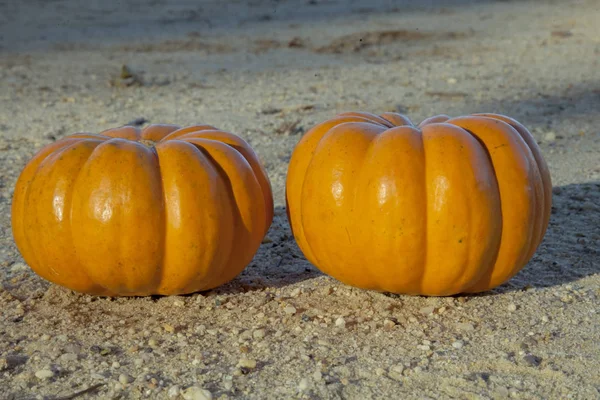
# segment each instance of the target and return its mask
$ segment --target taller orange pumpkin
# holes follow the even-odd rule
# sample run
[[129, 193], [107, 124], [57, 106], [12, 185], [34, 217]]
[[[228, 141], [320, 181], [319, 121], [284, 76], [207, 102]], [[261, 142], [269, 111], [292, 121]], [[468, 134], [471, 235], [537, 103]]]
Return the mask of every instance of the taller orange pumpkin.
[[308, 260], [324, 272], [345, 283], [362, 288], [399, 293], [441, 296], [467, 292], [486, 291], [508, 280], [524, 267], [542, 241], [551, 213], [551, 181], [547, 166], [531, 134], [517, 121], [501, 115], [483, 114], [454, 118], [443, 115], [430, 118], [415, 127], [406, 116], [389, 112], [379, 116], [366, 113], [345, 113], [314, 127], [301, 140], [293, 152], [287, 176], [286, 195], [289, 219], [295, 239]]
[[12, 205], [12, 224], [14, 239], [21, 254], [34, 271], [47, 280], [80, 292], [105, 295], [181, 294], [214, 288], [234, 278], [251, 261], [273, 219], [273, 202], [269, 180], [255, 153], [245, 141], [235, 135], [204, 125], [182, 128], [172, 125], [153, 125], [141, 130], [131, 127], [123, 127], [96, 134], [85, 133], [68, 136], [41, 149], [23, 170], [17, 182]]

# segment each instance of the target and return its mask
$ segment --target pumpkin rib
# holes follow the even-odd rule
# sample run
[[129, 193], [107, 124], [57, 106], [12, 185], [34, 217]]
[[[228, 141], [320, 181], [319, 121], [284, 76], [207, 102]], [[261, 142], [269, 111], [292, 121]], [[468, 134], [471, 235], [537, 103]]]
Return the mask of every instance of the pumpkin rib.
[[213, 126], [205, 124], [200, 125], [195, 125], [182, 128], [176, 130], [163, 137], [160, 141], [166, 141], [173, 140], [185, 135], [192, 133], [199, 132], [205, 130], [218, 130]]
[[375, 124], [390, 128], [394, 127], [393, 123], [378, 115], [372, 113], [362, 112], [345, 112], [337, 115], [339, 117], [359, 117], [364, 118]]
[[501, 242], [504, 226], [504, 218], [502, 210], [502, 203], [499, 186], [493, 161], [488, 148], [484, 142], [476, 135], [471, 131], [465, 128], [461, 128], [474, 138], [478, 142], [481, 149], [485, 154], [489, 168], [492, 172], [495, 184], [495, 188], [500, 204], [494, 208], [498, 213], [500, 217], [498, 230], [500, 239], [495, 247], [494, 254], [489, 261], [488, 265], [484, 266], [485, 271], [477, 282], [473, 282], [470, 286], [465, 288], [463, 292], [468, 292], [469, 288], [476, 286], [478, 282], [484, 282], [490, 280], [494, 271], [494, 267], [496, 263], [500, 249]]
[[[426, 157], [427, 191], [427, 262], [421, 292], [428, 295], [445, 295], [462, 292], [474, 282], [478, 281], [494, 256], [500, 240], [498, 229], [500, 216], [492, 211], [500, 205], [495, 184], [482, 185], [494, 180], [493, 170], [487, 164], [487, 157], [480, 145], [469, 133], [457, 126], [445, 123], [433, 123], [423, 126], [423, 138]], [[478, 246], [471, 246], [474, 241]]]
[[[157, 158], [151, 149], [137, 142], [120, 138], [115, 138], [99, 144], [83, 166], [74, 187], [73, 214], [74, 238], [73, 243], [82, 260], [82, 264], [89, 276], [97, 283], [112, 292], [130, 296], [145, 295], [150, 294], [157, 285], [158, 276], [153, 273], [158, 269], [157, 259], [162, 257], [162, 238], [159, 234], [162, 215], [152, 212], [163, 205], [158, 183], [161, 178]], [[119, 168], [119, 174], [111, 174], [114, 168]], [[89, 237], [95, 237], [97, 242], [90, 242]]]
[[420, 129], [426, 125], [434, 123], [443, 123], [449, 120], [450, 118], [449, 116], [444, 114], [439, 114], [441, 115], [438, 115], [427, 118], [420, 123], [417, 127]]
[[[163, 176], [163, 172], [158, 152], [155, 146], [150, 147], [150, 149], [155, 158], [159, 176], [158, 182], [161, 201], [162, 199], [162, 206], [160, 210], [162, 223], [158, 225], [159, 237], [162, 238], [162, 250], [160, 253], [160, 260], [157, 264], [158, 267], [156, 271], [158, 286], [159, 288], [161, 286], [165, 275], [165, 263], [167, 247], [166, 235], [167, 229], [167, 206], [165, 190]], [[141, 133], [142, 140], [154, 140], [152, 139], [145, 139], [143, 135], [145, 129]]]
[[108, 129], [99, 133], [101, 135], [109, 137], [116, 139], [123, 139], [132, 141], [136, 141], [140, 140], [141, 129], [131, 126], [123, 126], [120, 127]]
[[[351, 211], [355, 211], [360, 208], [357, 202], [359, 193], [359, 189], [363, 189], [356, 183], [361, 181], [361, 176], [367, 169], [367, 164], [371, 152], [373, 151], [374, 145], [381, 136], [381, 133], [370, 140], [369, 144], [367, 146], [361, 159], [356, 163], [360, 165], [355, 175], [354, 184], [351, 191]], [[372, 263], [367, 259], [363, 260], [365, 274], [369, 276], [365, 281], [376, 282], [374, 271], [371, 269]], [[348, 230], [348, 235], [349, 241], [352, 235]], [[353, 218], [352, 222], [356, 225], [356, 219]], [[360, 218], [358, 214], [356, 218]], [[344, 124], [340, 124], [339, 126]]]
[[[201, 145], [191, 142], [187, 142], [196, 146], [196, 148], [204, 154], [206, 158], [210, 161], [223, 183], [228, 196], [232, 200], [230, 204], [230, 213], [235, 219], [234, 225], [237, 229], [241, 224], [242, 219], [240, 214], [239, 205], [235, 200], [233, 185], [231, 180], [225, 171], [208, 150], [207, 150]], [[227, 279], [223, 279], [227, 272], [225, 268], [221, 268], [219, 273], [210, 280], [207, 281], [204, 286], [208, 289], [219, 286], [221, 281], [227, 281]], [[225, 262], [228, 267], [232, 269], [232, 258], [235, 259], [238, 255], [234, 249], [237, 244], [238, 246], [238, 236], [235, 232], [231, 237], [231, 249]]]
[[68, 137], [63, 138], [63, 140], [67, 138], [70, 139], [95, 139], [103, 141], [105, 140], [109, 140], [112, 138], [109, 136], [99, 134], [83, 132], [79, 132], [81, 133], [76, 133], [68, 136]]
[[380, 115], [380, 117], [386, 120], [394, 126], [392, 127], [401, 126], [414, 126], [414, 125], [410, 119], [406, 116], [402, 114], [393, 112], [385, 112]]
[[538, 242], [532, 244], [529, 258], [531, 258], [544, 237], [549, 221], [551, 215], [552, 199], [552, 183], [548, 167], [533, 136], [525, 126], [512, 118], [497, 114], [475, 114], [482, 116], [500, 120], [505, 122], [512, 126], [523, 139], [530, 150], [537, 166], [541, 178], [542, 184], [541, 202], [543, 207], [543, 217], [540, 223], [540, 232]]
[[[411, 126], [404, 125], [386, 130], [375, 137], [366, 153], [363, 165], [357, 178], [354, 183], [356, 192], [355, 203], [361, 205], [360, 210], [355, 219], [355, 226], [362, 248], [370, 250], [363, 262], [364, 268], [369, 271], [372, 280], [380, 285], [373, 285], [373, 289], [393, 292], [418, 293], [421, 280], [424, 254], [418, 250], [425, 242], [425, 227], [422, 216], [415, 208], [422, 207], [426, 180], [414, 178], [415, 174], [424, 175], [424, 170], [421, 132]], [[397, 256], [390, 262], [387, 255], [391, 253]], [[386, 269], [380, 266], [389, 264], [397, 268]]]
[[[300, 210], [301, 221], [307, 234], [306, 241], [318, 263], [326, 273], [330, 273], [339, 280], [358, 281], [363, 264], [356, 245], [349, 230], [353, 224], [354, 181], [359, 174], [361, 161], [364, 157], [364, 150], [368, 147], [374, 136], [384, 131], [385, 127], [378, 124], [359, 122], [339, 124], [329, 130], [321, 139], [308, 165], [301, 195]], [[349, 267], [342, 271], [337, 270], [333, 267], [342, 261]], [[325, 214], [321, 210], [330, 210], [324, 205], [335, 203], [335, 211]], [[325, 153], [319, 150], [327, 146], [332, 151]], [[327, 187], [327, 191], [319, 191], [320, 187]], [[339, 143], [346, 143], [346, 146], [335, 146]], [[314, 207], [310, 204], [318, 203], [320, 207]], [[317, 224], [319, 229], [310, 229]], [[343, 272], [342, 277], [334, 272]], [[321, 239], [314, 238], [317, 234]], [[367, 282], [368, 286], [375, 284]]]
[[[471, 117], [452, 118], [448, 123], [462, 127], [481, 139], [488, 149], [492, 161], [500, 192], [501, 209], [504, 221], [498, 256], [488, 282], [480, 281], [466, 291], [471, 292], [483, 291], [496, 286], [508, 280], [526, 264], [530, 244], [534, 237], [534, 224], [536, 216], [535, 193], [531, 196], [527, 187], [531, 186], [530, 166], [531, 162], [522, 150], [521, 139], [518, 135], [514, 135], [514, 129], [507, 123], [489, 118]], [[529, 222], [523, 224], [524, 219]]]
[[168, 135], [173, 132], [181, 128], [180, 126], [172, 124], [152, 124], [141, 130], [140, 135], [140, 140], [149, 140], [157, 142], [161, 140]]
[[[542, 240], [544, 235], [545, 204], [545, 200], [543, 182], [543, 178], [540, 169], [533, 152], [522, 135], [512, 125], [508, 124], [514, 131], [516, 136], [521, 144], [522, 150], [530, 160], [531, 172], [530, 182], [532, 182], [535, 198], [535, 205], [536, 209], [541, 209], [541, 212], [535, 212], [534, 217], [535, 225], [534, 230], [535, 234], [533, 238], [530, 242], [530, 248], [525, 259], [525, 264], [527, 264], [535, 252]], [[542, 184], [537, 184], [538, 182], [542, 182]]]
[[[95, 287], [84, 290], [87, 293], [96, 294], [98, 295], [109, 296], [113, 295], [113, 292], [99, 284], [92, 279], [83, 267], [79, 272], [85, 276]], [[82, 169], [80, 166], [75, 176], [69, 192], [69, 229], [71, 237], [69, 245], [72, 246], [72, 238], [73, 232], [72, 221], [73, 189], [80, 175]], [[82, 165], [86, 163], [89, 157], [97, 147], [103, 143], [103, 139], [108, 137], [102, 137], [102, 135], [98, 135], [97, 142], [98, 142], [92, 151], [88, 156]], [[96, 139], [95, 135], [94, 137], [86, 137], [77, 144], [79, 145], [93, 140], [89, 139]], [[75, 252], [76, 257], [80, 264], [82, 264], [78, 256], [77, 258], [77, 252]], [[75, 286], [67, 286], [71, 288]]]
[[[239, 226], [234, 231], [234, 244], [242, 248], [240, 252], [232, 251], [227, 262], [228, 268], [223, 268], [210, 284], [214, 287], [232, 279], [239, 274], [244, 267], [251, 261], [263, 238], [265, 227], [258, 225], [259, 232], [253, 232], [253, 229], [261, 219], [266, 224], [265, 214], [269, 214], [262, 195], [262, 188], [258, 179], [250, 164], [241, 153], [231, 146], [216, 140], [201, 138], [188, 138], [187, 142], [196, 146], [204, 152], [206, 157], [210, 160], [223, 181], [231, 199], [231, 210]], [[251, 206], [247, 209], [243, 206], [247, 204]], [[242, 173], [248, 176], [239, 175]]]
[[[529, 250], [524, 258], [524, 266], [530, 260], [544, 236], [545, 200], [544, 195], [543, 178], [534, 154], [526, 140], [520, 132], [512, 125], [507, 121], [501, 118], [488, 117], [480, 114], [480, 118], [486, 118], [492, 121], [500, 121], [507, 124], [511, 129], [513, 136], [527, 159], [531, 169], [530, 174], [529, 181], [533, 182], [534, 206], [536, 210], [542, 208], [542, 213], [534, 213], [533, 231], [534, 233], [529, 243]], [[542, 185], [537, 185], [536, 182], [542, 182]]]
[[[40, 189], [33, 209], [29, 216], [36, 222], [35, 229], [31, 229], [27, 237], [29, 251], [24, 252], [33, 255], [36, 261], [30, 264], [33, 270], [45, 279], [63, 286], [73, 287], [79, 290], [101, 294], [108, 293], [105, 289], [95, 283], [82, 268], [77, 268], [69, 274], [61, 274], [53, 267], [57, 264], [63, 264], [72, 257], [78, 260], [77, 255], [71, 248], [72, 235], [71, 212], [73, 189], [76, 180], [76, 176], [71, 180], [69, 185], [63, 192], [61, 214], [57, 216], [57, 186], [54, 180], [62, 176], [60, 168], [71, 170], [73, 166], [78, 171], [77, 165], [69, 166], [74, 161], [70, 152], [80, 153], [87, 147], [88, 153], [83, 155], [80, 165], [84, 164], [88, 157], [101, 142], [97, 140], [82, 139], [76, 141], [49, 155], [39, 166], [34, 178], [29, 185], [30, 189]], [[47, 201], [38, 201], [45, 196], [53, 197]], [[52, 212], [46, 209], [51, 204]], [[30, 225], [24, 221], [24, 226]], [[57, 223], [54, 218], [60, 219]], [[69, 251], [75, 254], [68, 255]], [[31, 202], [28, 198], [26, 204]], [[35, 247], [30, 243], [34, 241]]]
[[418, 126], [420, 140], [422, 148], [423, 168], [423, 195], [424, 211], [423, 232], [425, 240], [424, 243], [423, 260], [421, 276], [419, 284], [419, 293], [423, 293], [423, 280], [426, 275], [427, 267], [429, 264], [429, 259], [428, 255], [429, 251], [429, 245], [428, 241], [429, 235], [429, 202], [428, 189], [429, 175], [427, 165], [429, 158], [425, 146], [422, 127]]
[[[25, 195], [24, 204], [30, 204], [30, 196], [35, 183], [39, 176], [40, 171], [49, 163], [58, 158], [67, 150], [79, 144], [75, 139], [74, 141], [46, 155], [37, 166], [36, 170], [27, 186], [27, 191]], [[39, 253], [39, 249], [37, 246], [33, 246], [31, 242], [34, 241], [30, 234], [25, 236], [25, 245], [28, 250], [24, 251], [34, 259], [33, 263], [26, 260], [33, 270], [38, 274], [45, 279], [54, 282], [53, 274], [48, 271], [45, 271], [45, 264], [40, 261]], [[26, 222], [28, 217], [30, 218], [35, 217], [36, 223], [38, 218], [36, 214], [30, 212], [23, 217], [22, 225], [25, 227], [32, 226]], [[33, 229], [29, 230], [34, 234], [38, 232]], [[34, 225], [39, 225], [39, 222]]]
[[[234, 242], [233, 227], [229, 197], [223, 194], [225, 187], [213, 164], [203, 151], [193, 144], [182, 140], [172, 140], [159, 143], [156, 147], [161, 167], [161, 176], [163, 181], [165, 209], [165, 260], [163, 264], [163, 277], [156, 291], [162, 294], [183, 294], [208, 289], [207, 277], [214, 275], [214, 271], [224, 267]], [[202, 207], [202, 212], [197, 212]]]
[[268, 211], [266, 215], [265, 235], [272, 224], [274, 213], [274, 207], [271, 184], [266, 171], [259, 160], [258, 156], [247, 142], [240, 137], [229, 132], [215, 129], [216, 130], [206, 130], [195, 132], [191, 132], [178, 137], [179, 140], [186, 140], [189, 138], [194, 138], [215, 140], [229, 146], [235, 150], [247, 161], [254, 172], [255, 176], [261, 187], [261, 191], [265, 202], [265, 206]]
[[30, 191], [30, 183], [39, 170], [40, 164], [49, 156], [53, 153], [70, 144], [77, 141], [71, 138], [63, 138], [58, 141], [48, 145], [37, 152], [27, 164], [24, 168], [16, 182], [11, 209], [11, 222], [14, 240], [18, 247], [27, 245], [28, 250], [21, 252], [27, 264], [31, 265], [30, 260], [26, 259], [31, 252], [27, 243], [27, 236], [24, 228], [25, 206], [28, 202], [28, 194]]
[[[475, 245], [470, 248], [477, 250], [481, 245], [483, 240], [487, 239], [495, 233], [496, 239], [491, 241], [488, 248], [482, 253], [488, 257], [478, 262], [482, 273], [477, 278], [472, 280], [469, 285], [465, 284], [461, 289], [462, 293], [487, 274], [492, 272], [497, 259], [500, 248], [503, 226], [503, 221], [500, 192], [496, 175], [491, 157], [487, 148], [480, 139], [464, 128], [459, 128], [465, 135], [471, 139], [482, 160], [481, 164], [483, 168], [473, 168], [474, 174], [482, 174], [482, 170], [490, 173], [487, 176], [481, 177], [477, 181], [489, 184], [492, 196], [490, 203], [483, 207], [483, 211], [490, 211], [491, 213], [488, 223], [496, 225], [491, 228], [492, 232], [484, 234], [482, 238], [476, 241], [472, 240], [467, 241], [468, 246], [475, 242]], [[471, 225], [470, 233], [474, 236], [472, 231], [480, 227], [481, 221], [474, 222], [470, 217]], [[473, 204], [473, 197], [469, 195], [470, 204], [469, 209], [472, 210], [481, 202], [480, 200]], [[484, 214], [475, 213], [475, 217], [479, 216]], [[448, 124], [452, 126], [457, 127], [456, 125]]]
[[[300, 199], [304, 190], [307, 170], [316, 150], [324, 136], [334, 127], [349, 121], [372, 123], [364, 117], [352, 116], [343, 117], [337, 116], [332, 119], [319, 124], [309, 130], [300, 140], [296, 146], [289, 163], [286, 180], [291, 181], [300, 180], [297, 184], [292, 185], [286, 184], [285, 194], [286, 200], [286, 212], [292, 233], [299, 243], [306, 258], [312, 263], [316, 265], [317, 263], [315, 258], [304, 234], [304, 228], [301, 218], [302, 212], [292, 212], [291, 208], [296, 204], [301, 204]], [[294, 215], [301, 216], [294, 219]]]

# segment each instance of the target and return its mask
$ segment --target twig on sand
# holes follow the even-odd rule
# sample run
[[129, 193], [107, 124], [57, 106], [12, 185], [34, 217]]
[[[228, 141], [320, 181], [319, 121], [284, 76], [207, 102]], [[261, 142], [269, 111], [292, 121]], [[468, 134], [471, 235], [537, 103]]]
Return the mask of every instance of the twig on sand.
[[71, 400], [89, 393], [95, 392], [97, 390], [101, 387], [105, 385], [105, 383], [98, 383], [80, 391], [69, 395], [54, 398], [53, 400]]
[[299, 125], [301, 121], [299, 118], [298, 120], [287, 122], [282, 123], [275, 131], [276, 134], [285, 135], [292, 135], [298, 133], [303, 132], [303, 128], [299, 126]]

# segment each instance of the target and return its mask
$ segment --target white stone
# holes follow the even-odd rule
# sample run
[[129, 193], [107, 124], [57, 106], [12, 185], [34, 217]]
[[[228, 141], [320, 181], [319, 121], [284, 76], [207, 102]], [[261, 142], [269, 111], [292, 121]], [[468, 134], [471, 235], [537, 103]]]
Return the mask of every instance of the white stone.
[[35, 376], [39, 379], [43, 380], [48, 379], [54, 376], [54, 372], [48, 369], [43, 369], [35, 372]]
[[171, 399], [179, 397], [179, 395], [181, 391], [180, 387], [178, 385], [174, 385], [170, 387], [167, 392], [167, 396], [170, 400]]
[[290, 305], [289, 305], [284, 308], [284, 312], [289, 315], [292, 315], [296, 313], [296, 308]]
[[308, 389], [308, 379], [306, 378], [302, 378], [299, 383], [298, 385], [298, 389], [301, 391], [304, 391]]
[[182, 393], [182, 397], [186, 400], [212, 400], [213, 398], [211, 392], [205, 389], [194, 386], [185, 389]]

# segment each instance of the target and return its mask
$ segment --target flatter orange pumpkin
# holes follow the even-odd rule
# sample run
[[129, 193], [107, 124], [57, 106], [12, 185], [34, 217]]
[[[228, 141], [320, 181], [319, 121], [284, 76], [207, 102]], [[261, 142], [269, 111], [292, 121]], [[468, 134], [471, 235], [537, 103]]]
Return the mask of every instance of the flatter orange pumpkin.
[[41, 149], [26, 166], [17, 181], [12, 208], [12, 225], [15, 242], [25, 260], [38, 275], [54, 283], [84, 293], [115, 296], [184, 294], [214, 288], [234, 278], [251, 261], [273, 219], [273, 200], [268, 177], [251, 147], [239, 137], [207, 125], [182, 128], [172, 125], [152, 125], [142, 130], [132, 127], [122, 127], [95, 134], [82, 133], [68, 136]]
[[318, 125], [305, 134], [293, 152], [287, 176], [286, 193], [288, 216], [295, 239], [308, 260], [324, 272], [347, 284], [362, 288], [397, 293], [438, 296], [487, 291], [507, 281], [526, 265], [541, 242], [547, 228], [551, 210], [551, 180], [547, 166], [531, 134], [518, 122], [502, 115], [482, 114], [453, 118], [443, 115], [432, 117], [415, 126], [403, 115], [392, 113], [378, 115], [354, 112], [342, 114]]

